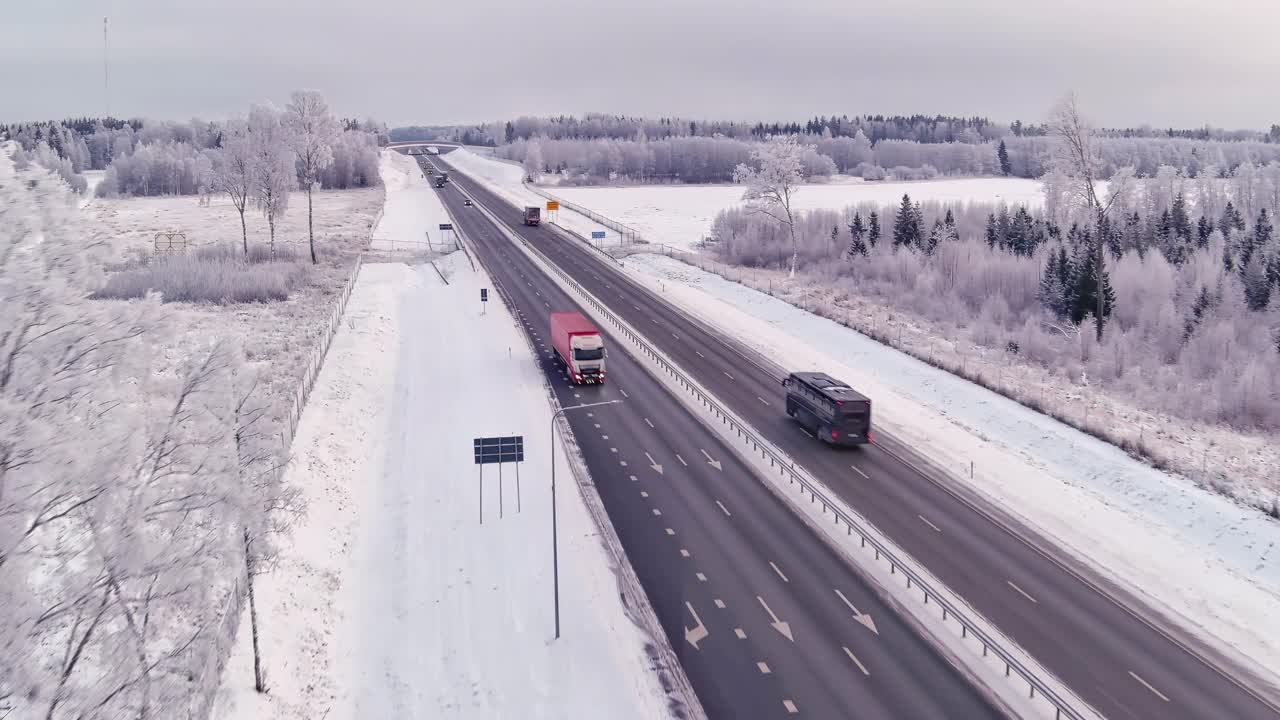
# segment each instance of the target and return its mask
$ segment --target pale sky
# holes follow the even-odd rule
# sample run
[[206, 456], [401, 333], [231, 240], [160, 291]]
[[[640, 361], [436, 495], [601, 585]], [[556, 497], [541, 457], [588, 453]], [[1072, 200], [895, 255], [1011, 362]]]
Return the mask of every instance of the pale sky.
[[1264, 129], [1280, 121], [1280, 3], [1275, 0], [931, 0], [774, 0], [770, 2], [723, 0], [221, 0], [199, 3], [182, 0], [9, 0], [0, 11], [0, 122], [103, 114], [109, 106], [103, 76], [103, 16], [110, 16], [110, 110], [114, 115], [169, 119], [220, 118], [268, 98], [282, 104], [293, 88], [321, 89], [339, 114], [380, 119], [392, 126], [482, 121], [532, 114], [599, 112], [718, 119], [800, 121], [818, 114], [956, 114], [1039, 123], [1057, 98], [1074, 88], [1089, 116], [1101, 124]]

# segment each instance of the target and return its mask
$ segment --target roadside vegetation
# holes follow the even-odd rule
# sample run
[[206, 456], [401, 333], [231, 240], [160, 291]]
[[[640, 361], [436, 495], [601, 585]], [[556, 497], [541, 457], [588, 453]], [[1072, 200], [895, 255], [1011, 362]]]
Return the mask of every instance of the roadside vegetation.
[[[168, 196], [131, 197], [116, 190], [82, 208], [70, 162], [42, 138], [31, 151], [12, 141], [0, 145], [0, 331], [0, 545], [0, 716], [161, 718], [202, 713], [220, 683], [219, 670], [230, 649], [247, 583], [272, 563], [278, 542], [305, 509], [295, 489], [283, 484], [295, 402], [317, 346], [383, 203], [381, 187], [318, 190], [343, 156], [330, 145], [368, 133], [337, 129], [317, 95], [298, 92], [288, 108], [255, 108], [248, 120], [220, 125], [221, 140], [179, 165], [212, 183], [193, 196], [179, 172]], [[195, 145], [141, 143], [142, 156], [185, 153]], [[305, 149], [314, 160], [301, 176], [317, 181], [299, 188], [296, 155]], [[229, 146], [238, 144], [243, 164], [233, 185]], [[372, 185], [378, 185], [375, 139], [359, 141], [374, 157]], [[167, 165], [147, 160], [148, 173]]]
[[[858, 316], [860, 329], [894, 343], [885, 319], [891, 315], [937, 339], [924, 350], [914, 338], [913, 353], [979, 381], [1167, 467], [1177, 468], [1231, 495], [1238, 479], [1252, 501], [1269, 510], [1275, 493], [1276, 452], [1263, 450], [1253, 456], [1213, 433], [1196, 430], [1197, 423], [1262, 439], [1280, 431], [1280, 240], [1273, 221], [1280, 208], [1280, 163], [1239, 165], [1226, 176], [1210, 167], [1194, 178], [1175, 166], [1160, 166], [1151, 178], [1135, 178], [1131, 169], [1113, 173], [1109, 190], [1093, 197], [1083, 183], [1099, 187], [1098, 168], [1097, 134], [1078, 126], [1087, 148], [1083, 161], [1051, 156], [1043, 210], [976, 202], [959, 205], [918, 204], [905, 195], [897, 206], [865, 204], [838, 211], [821, 210], [788, 215], [777, 201], [761, 212], [759, 190], [748, 182], [744, 207], [725, 210], [717, 217], [706, 252], [732, 267], [800, 271], [801, 288], [777, 288], [818, 312], [846, 322]], [[1017, 366], [1025, 366], [1055, 388], [1050, 393], [1018, 379]], [[1173, 418], [1181, 432], [1168, 438], [1158, 417]], [[762, 152], [755, 162], [779, 164]]]

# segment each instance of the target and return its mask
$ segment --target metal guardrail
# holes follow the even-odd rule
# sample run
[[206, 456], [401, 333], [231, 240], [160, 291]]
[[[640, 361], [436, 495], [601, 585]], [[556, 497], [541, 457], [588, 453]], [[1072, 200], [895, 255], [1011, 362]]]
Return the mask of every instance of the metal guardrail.
[[536, 194], [549, 200], [557, 202], [562, 206], [574, 212], [581, 214], [598, 223], [614, 230], [620, 234], [623, 246], [629, 241], [634, 244], [650, 243], [637, 230], [575, 203], [560, 198], [530, 182], [524, 182], [524, 186]]
[[883, 560], [889, 563], [891, 574], [903, 573], [907, 579], [907, 587], [922, 592], [925, 605], [933, 602], [942, 609], [943, 620], [953, 619], [961, 626], [962, 638], [974, 637], [981, 645], [984, 658], [991, 652], [1004, 664], [1006, 678], [1016, 673], [1027, 685], [1029, 699], [1035, 699], [1038, 695], [1055, 710], [1055, 719], [1088, 720], [1092, 717], [1080, 711], [1004, 647], [965, 612], [893, 552], [862, 520], [852, 517], [824, 493], [819, 482], [807, 475], [768, 442], [752, 433], [750, 426], [717, 402], [696, 383], [590, 293], [566, 272], [525, 239], [516, 235], [517, 239], [558, 275], [587, 302], [683, 388], [695, 396], [702, 405], [764, 459], [793, 485], [798, 485], [803, 493], [808, 493], [812, 502], [821, 503], [823, 513], [831, 512], [837, 525], [843, 522], [850, 536], [857, 532], [862, 547], [872, 546], [877, 561]]

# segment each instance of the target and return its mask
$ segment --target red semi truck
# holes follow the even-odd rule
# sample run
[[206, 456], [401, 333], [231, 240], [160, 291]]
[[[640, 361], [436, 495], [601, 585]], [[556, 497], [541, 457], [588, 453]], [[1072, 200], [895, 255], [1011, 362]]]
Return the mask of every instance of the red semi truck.
[[605, 377], [605, 367], [604, 346], [601, 334], [595, 326], [580, 313], [573, 312], [551, 313], [550, 318], [552, 340], [557, 356], [565, 366], [572, 381], [578, 384], [603, 384]]

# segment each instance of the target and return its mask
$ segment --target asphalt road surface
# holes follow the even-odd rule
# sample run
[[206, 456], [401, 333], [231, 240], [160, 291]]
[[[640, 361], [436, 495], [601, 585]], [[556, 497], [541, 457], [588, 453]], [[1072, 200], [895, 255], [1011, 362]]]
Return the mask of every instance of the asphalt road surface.
[[[1131, 596], [1065, 557], [1033, 531], [984, 503], [969, 491], [912, 459], [912, 451], [878, 431], [877, 445], [851, 450], [830, 449], [805, 433], [784, 414], [784, 393], [779, 381], [786, 371], [683, 313], [653, 293], [629, 280], [612, 260], [553, 226], [526, 227], [520, 224], [520, 210], [450, 166], [450, 179], [530, 242], [651, 341], [730, 408], [849, 503], [1108, 718], [1180, 720], [1278, 718], [1280, 711], [1249, 689], [1248, 669], [1233, 668], [1193, 637]], [[442, 196], [456, 216], [476, 209], [463, 207], [460, 193], [446, 187]], [[433, 157], [434, 162], [447, 166], [447, 158]]]
[[[463, 206], [462, 197], [448, 186], [440, 191], [469, 247], [490, 271], [500, 295], [521, 319], [562, 407], [618, 398], [619, 404], [567, 412], [570, 424], [611, 521], [671, 643], [702, 704], [712, 718], [990, 718], [1003, 716], [976, 688], [884, 604], [879, 595], [769, 489], [606, 332], [606, 384], [599, 386], [572, 386], [555, 360], [548, 335], [550, 312], [579, 310], [579, 306], [544, 275], [477, 209]], [[573, 492], [567, 481], [559, 492]]]

